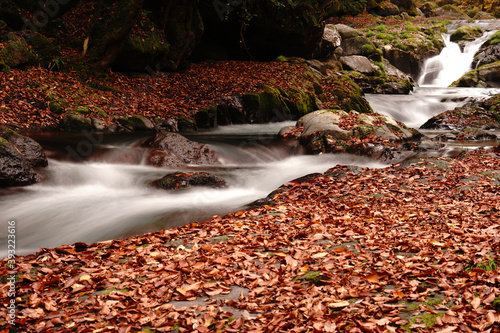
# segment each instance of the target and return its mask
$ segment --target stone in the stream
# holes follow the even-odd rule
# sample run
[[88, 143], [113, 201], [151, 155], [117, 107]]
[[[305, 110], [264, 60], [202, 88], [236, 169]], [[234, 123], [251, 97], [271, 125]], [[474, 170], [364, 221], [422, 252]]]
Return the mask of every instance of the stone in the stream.
[[38, 182], [38, 177], [37, 175], [29, 163], [14, 146], [5, 139], [0, 137], [0, 187], [21, 186], [29, 185]]
[[341, 110], [320, 110], [311, 113], [299, 119], [296, 125], [298, 128], [303, 127], [303, 131], [299, 138], [301, 145], [305, 147], [306, 151], [310, 153], [333, 152], [356, 152], [371, 155], [376, 151], [373, 147], [378, 146], [383, 146], [417, 139], [423, 136], [416, 130], [412, 129], [397, 121], [391, 118], [377, 114], [362, 114], [354, 111], [348, 112]]
[[221, 188], [227, 186], [226, 182], [223, 178], [204, 172], [179, 172], [175, 173], [169, 174], [161, 178], [150, 182], [150, 186], [160, 189], [171, 190], [175, 190], [186, 189], [194, 187], [204, 187]]
[[13, 145], [32, 167], [46, 167], [48, 163], [46, 156], [41, 146], [34, 140], [28, 137], [20, 135], [14, 131], [10, 130], [6, 130], [6, 131], [2, 133], [0, 131], [0, 136], [4, 137], [7, 141]]
[[153, 148], [147, 154], [146, 160], [148, 164], [166, 167], [171, 166], [176, 167], [184, 164], [207, 165], [215, 165], [220, 164], [219, 157], [219, 153], [212, 149], [207, 145], [192, 141], [177, 133], [162, 131], [144, 142], [142, 146], [146, 148]]

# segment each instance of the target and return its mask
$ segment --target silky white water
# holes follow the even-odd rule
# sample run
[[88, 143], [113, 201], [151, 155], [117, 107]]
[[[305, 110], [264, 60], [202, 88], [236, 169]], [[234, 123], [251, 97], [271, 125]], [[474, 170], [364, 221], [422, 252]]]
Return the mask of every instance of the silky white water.
[[[50, 159], [44, 182], [24, 188], [19, 192], [0, 197], [0, 220], [16, 220], [16, 248], [19, 255], [33, 253], [42, 247], [51, 247], [78, 242], [92, 242], [131, 235], [138, 235], [151, 231], [185, 224], [195, 220], [205, 220], [216, 214], [223, 214], [234, 211], [251, 202], [266, 196], [285, 182], [313, 172], [322, 172], [338, 164], [349, 164], [373, 167], [381, 167], [386, 165], [366, 158], [345, 155], [297, 156], [284, 154], [285, 148], [279, 155], [280, 148], [260, 146], [256, 143], [244, 146], [240, 144], [222, 144], [214, 143], [212, 147], [232, 158], [230, 164], [222, 167], [206, 167], [210, 172], [225, 178], [229, 186], [224, 189], [201, 188], [173, 193], [147, 187], [147, 183], [175, 170], [141, 165], [91, 162], [77, 163]], [[220, 140], [223, 132], [239, 133], [252, 128], [246, 127], [225, 128], [212, 134]], [[0, 238], [0, 256], [6, 256], [6, 233]], [[252, 125], [256, 131], [263, 133], [269, 132], [269, 126]], [[129, 146], [106, 145], [118, 151]], [[194, 166], [188, 170], [205, 170], [200, 166]]]

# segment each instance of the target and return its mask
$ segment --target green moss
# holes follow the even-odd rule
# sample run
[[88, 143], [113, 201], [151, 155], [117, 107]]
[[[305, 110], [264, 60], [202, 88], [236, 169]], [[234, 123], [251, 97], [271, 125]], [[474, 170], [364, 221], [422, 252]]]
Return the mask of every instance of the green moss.
[[498, 311], [500, 311], [500, 297], [496, 297], [492, 303], [493, 307]]
[[444, 313], [441, 313], [437, 314], [422, 314], [411, 318], [409, 323], [401, 327], [406, 331], [408, 332], [412, 332], [412, 331], [410, 327], [415, 324], [420, 323], [424, 324], [426, 329], [430, 329], [434, 326], [436, 322], [436, 318], [441, 317], [445, 314]]
[[2, 63], [6, 66], [10, 68], [18, 67], [32, 63], [34, 63], [35, 57], [30, 51], [27, 43], [23, 40], [13, 40], [4, 45], [4, 48], [0, 49], [0, 63]]
[[94, 113], [100, 117], [105, 118], [109, 117], [108, 116], [108, 114], [102, 109], [96, 106], [94, 106]]
[[374, 45], [372, 44], [365, 44], [361, 47], [361, 51], [363, 55], [370, 55], [376, 52], [376, 49]]
[[319, 272], [313, 271], [307, 271], [304, 275], [298, 276], [294, 278], [294, 281], [300, 280], [302, 281], [306, 281], [312, 284], [316, 284], [316, 285], [321, 283], [321, 281], [327, 279], [327, 277], [323, 275]]
[[483, 30], [479, 27], [475, 27], [463, 26], [464, 27], [460, 27], [451, 34], [450, 39], [452, 41], [474, 40], [475, 39], [483, 34]]
[[463, 269], [466, 273], [470, 272], [473, 268], [477, 268], [481, 269], [485, 271], [495, 271], [498, 267], [498, 262], [492, 258], [489, 258], [485, 260], [476, 264], [470, 264]]
[[92, 129], [92, 123], [91, 119], [85, 117], [79, 114], [67, 113], [66, 113], [63, 118], [62, 123], [63, 130], [76, 132], [91, 131]]
[[87, 106], [78, 106], [72, 110], [73, 112], [84, 115], [88, 115], [92, 113], [89, 107]]
[[489, 44], [492, 45], [500, 44], [500, 31], [498, 31], [491, 36], [490, 36], [489, 40]]
[[286, 62], [288, 60], [285, 56], [281, 55], [279, 56], [274, 60], [277, 62]]

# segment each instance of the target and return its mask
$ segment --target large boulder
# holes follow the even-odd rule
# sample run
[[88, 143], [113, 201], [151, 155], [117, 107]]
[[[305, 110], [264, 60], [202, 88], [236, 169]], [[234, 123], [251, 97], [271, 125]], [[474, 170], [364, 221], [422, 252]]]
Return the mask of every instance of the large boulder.
[[368, 13], [380, 16], [386, 16], [399, 15], [400, 13], [400, 9], [394, 4], [389, 1], [382, 1], [368, 11], [370, 12]]
[[[359, 31], [348, 26], [341, 24], [334, 25], [342, 38], [341, 44], [342, 52], [342, 56], [359, 55], [367, 55], [367, 53], [373, 53], [376, 49], [371, 41], [360, 33]], [[367, 52], [368, 49], [371, 52]]]
[[16, 67], [22, 67], [35, 62], [35, 57], [30, 50], [28, 45], [24, 39], [19, 37], [13, 36], [11, 40], [7, 42], [0, 45], [0, 65], [3, 67], [15, 68]]
[[303, 117], [295, 124], [299, 128], [304, 128], [299, 137], [299, 141], [309, 153], [332, 152], [354, 152], [359, 149], [363, 150], [371, 144], [383, 144], [391, 142], [393, 143], [416, 139], [421, 136], [417, 131], [409, 128], [391, 118], [377, 114], [363, 114], [352, 111], [348, 113], [342, 110], [318, 110]]
[[335, 25], [331, 24], [326, 24], [323, 33], [317, 56], [319, 58], [327, 58], [333, 55], [336, 49], [341, 46], [342, 38]]
[[372, 113], [373, 111], [370, 105], [364, 97], [364, 94], [360, 87], [346, 74], [341, 75], [332, 75], [325, 79], [322, 86], [324, 91], [331, 103], [340, 108], [347, 111], [356, 111], [362, 113]]
[[500, 61], [500, 44], [495, 44], [497, 45], [491, 45], [483, 46], [475, 56], [472, 64], [472, 68], [476, 68], [483, 65], [488, 64], [495, 62]]
[[150, 148], [146, 159], [147, 163], [157, 166], [170, 167], [176, 167], [184, 164], [207, 165], [216, 165], [220, 164], [220, 154], [212, 149], [207, 145], [192, 141], [177, 133], [162, 131], [157, 134], [143, 143], [141, 147]]
[[29, 163], [14, 146], [5, 139], [0, 137], [0, 187], [21, 186], [29, 185], [38, 182], [38, 176]]
[[365, 74], [372, 74], [376, 72], [376, 71], [380, 69], [377, 65], [373, 64], [369, 59], [363, 56], [355, 55], [350, 56], [345, 56], [340, 58], [339, 61], [345, 66], [343, 67], [349, 69]]
[[48, 164], [47, 158], [42, 148], [39, 143], [32, 139], [28, 137], [20, 135], [14, 131], [10, 130], [6, 130], [3, 134], [1, 132], [0, 134], [3, 138], [7, 139], [8, 142], [14, 146], [17, 150], [32, 167], [46, 167]]
[[169, 174], [161, 178], [150, 182], [150, 186], [160, 189], [169, 190], [175, 190], [188, 189], [194, 187], [204, 187], [219, 188], [227, 186], [226, 182], [223, 178], [204, 172], [179, 172], [175, 173]]

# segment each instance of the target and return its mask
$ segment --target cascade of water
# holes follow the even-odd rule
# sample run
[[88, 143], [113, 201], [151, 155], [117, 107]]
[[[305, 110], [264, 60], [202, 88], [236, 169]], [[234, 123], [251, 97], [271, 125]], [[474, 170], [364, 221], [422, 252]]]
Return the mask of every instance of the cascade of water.
[[464, 74], [472, 69], [471, 66], [474, 56], [481, 46], [494, 32], [486, 32], [479, 38], [466, 44], [463, 51], [458, 44], [450, 41], [450, 34], [443, 35], [445, 42], [445, 46], [439, 55], [426, 60], [423, 67], [422, 74], [418, 80], [418, 84], [421, 86], [446, 87], [450, 85]]

